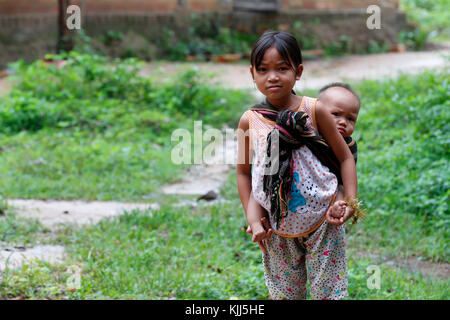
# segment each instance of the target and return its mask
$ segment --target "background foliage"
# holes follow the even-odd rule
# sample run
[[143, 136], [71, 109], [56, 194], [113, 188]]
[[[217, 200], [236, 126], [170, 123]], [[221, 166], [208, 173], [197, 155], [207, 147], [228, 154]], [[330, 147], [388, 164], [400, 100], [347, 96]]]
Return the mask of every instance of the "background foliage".
[[450, 5], [448, 1], [444, 0], [400, 0], [400, 8], [406, 13], [409, 22], [415, 25], [416, 30], [412, 30], [401, 35], [401, 39], [414, 48], [419, 49], [423, 47], [424, 41], [429, 40], [444, 42], [450, 40]]

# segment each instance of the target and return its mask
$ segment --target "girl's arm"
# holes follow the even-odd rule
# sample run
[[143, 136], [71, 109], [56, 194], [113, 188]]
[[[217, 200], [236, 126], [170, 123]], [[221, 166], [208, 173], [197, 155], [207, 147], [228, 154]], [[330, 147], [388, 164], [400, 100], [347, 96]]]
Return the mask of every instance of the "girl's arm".
[[248, 204], [248, 208], [246, 217], [249, 226], [253, 235], [252, 240], [254, 242], [258, 242], [262, 240], [266, 237], [266, 232], [262, 222], [266, 215], [266, 211], [256, 200], [253, 195], [253, 192], [251, 192]]
[[238, 190], [247, 221], [252, 230], [253, 235], [259, 235], [264, 232], [264, 228], [262, 226], [261, 220], [265, 215], [265, 210], [256, 201], [253, 196], [251, 184], [251, 162], [250, 157], [249, 130], [248, 118], [246, 113], [244, 113], [240, 120], [238, 128], [238, 145], [237, 177], [237, 182]]
[[335, 200], [335, 202], [343, 200], [341, 201], [343, 201], [345, 197], [344, 196], [344, 189], [342, 185], [338, 184], [338, 190]]
[[237, 179], [237, 183], [238, 191], [240, 198], [246, 217], [247, 217], [248, 202], [249, 200], [252, 187], [251, 186], [251, 169], [250, 154], [249, 131], [249, 121], [247, 113], [244, 113], [241, 118], [239, 123], [237, 132], [238, 146], [237, 163], [236, 167]]
[[[244, 113], [240, 120], [237, 133], [238, 143], [238, 150], [236, 170], [237, 176], [237, 183], [238, 191], [247, 221], [252, 229], [253, 237], [252, 241], [257, 241], [263, 253], [267, 253], [267, 251], [263, 239], [267, 236], [263, 227], [264, 234], [261, 236], [261, 231], [254, 220], [259, 219], [260, 226], [262, 227], [261, 219], [260, 215], [265, 214], [265, 210], [257, 203], [253, 196], [251, 181], [251, 158], [249, 136], [249, 122], [247, 113]], [[271, 234], [270, 229], [268, 234]], [[259, 236], [254, 236], [259, 233]]]
[[[334, 120], [324, 104], [319, 100], [317, 100], [315, 111], [316, 121], [320, 135], [325, 139], [332, 149], [336, 156], [340, 164], [341, 173], [344, 190], [344, 196], [349, 199], [357, 199], [357, 179], [355, 163], [354, 159], [348, 147], [343, 138], [337, 129]], [[347, 208], [343, 221], [345, 222], [353, 214], [353, 210]]]

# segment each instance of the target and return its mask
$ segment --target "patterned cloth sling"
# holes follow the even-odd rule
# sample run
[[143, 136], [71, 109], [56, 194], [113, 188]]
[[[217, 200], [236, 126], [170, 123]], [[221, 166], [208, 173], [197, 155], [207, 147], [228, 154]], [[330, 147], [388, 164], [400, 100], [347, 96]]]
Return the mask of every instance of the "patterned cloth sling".
[[[306, 121], [308, 116], [304, 111], [296, 112], [285, 110], [280, 111], [266, 100], [248, 109], [259, 112], [266, 118], [276, 123], [274, 127], [267, 137], [267, 146], [263, 190], [270, 199], [271, 207], [271, 214], [275, 219], [278, 227], [280, 219], [288, 214], [288, 205], [287, 201], [291, 188], [293, 171], [291, 167], [292, 151], [304, 146], [308, 147], [323, 165], [327, 166], [332, 173], [336, 175], [340, 185], [342, 181], [339, 162], [331, 148], [325, 140], [312, 131], [307, 128]], [[355, 141], [350, 137], [344, 139], [349, 147], [356, 162], [357, 158], [357, 146]], [[280, 152], [272, 152], [277, 149]]]

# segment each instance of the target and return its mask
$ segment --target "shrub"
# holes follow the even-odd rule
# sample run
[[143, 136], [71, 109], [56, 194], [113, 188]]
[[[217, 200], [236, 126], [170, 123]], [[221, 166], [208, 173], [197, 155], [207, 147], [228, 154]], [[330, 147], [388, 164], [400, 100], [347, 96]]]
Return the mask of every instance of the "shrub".
[[[229, 104], [237, 106], [246, 99], [244, 93], [234, 90], [234, 94], [206, 83], [206, 76], [193, 69], [158, 82], [154, 79], [141, 77], [138, 73], [144, 63], [134, 58], [109, 60], [105, 56], [72, 52], [67, 55], [47, 56], [47, 58], [57, 61], [65, 58], [65, 64], [59, 67], [54, 64], [48, 64], [42, 61], [37, 61], [28, 65], [21, 61], [13, 64], [12, 68], [16, 70], [16, 85], [10, 94], [0, 101], [0, 132], [13, 134], [22, 130], [36, 131], [45, 128], [83, 128], [91, 130], [100, 131], [113, 127], [129, 128], [138, 125], [151, 125], [152, 131], [160, 135], [168, 132], [189, 119], [201, 119], [207, 123], [217, 123], [217, 116], [224, 122], [234, 121], [236, 109], [230, 109]], [[146, 119], [142, 120], [141, 115], [145, 115]], [[149, 120], [149, 116], [155, 117]]]

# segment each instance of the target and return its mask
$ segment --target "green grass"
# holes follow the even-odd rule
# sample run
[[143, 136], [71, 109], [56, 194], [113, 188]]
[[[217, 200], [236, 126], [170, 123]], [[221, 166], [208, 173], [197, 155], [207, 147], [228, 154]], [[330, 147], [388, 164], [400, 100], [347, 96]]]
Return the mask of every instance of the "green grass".
[[50, 231], [42, 225], [37, 219], [27, 218], [19, 216], [13, 212], [9, 212], [2, 215], [0, 215], [0, 244], [5, 244], [8, 246], [29, 246], [35, 244], [42, 238], [43, 234], [47, 233]]
[[[168, 205], [152, 213], [133, 211], [118, 218], [105, 220], [93, 226], [73, 230], [60, 235], [60, 243], [65, 246], [71, 257], [64, 266], [53, 266], [43, 263], [35, 263], [21, 269], [8, 271], [0, 285], [0, 296], [6, 298], [22, 295], [26, 298], [89, 299], [236, 299], [267, 299], [259, 248], [244, 231], [243, 213], [238, 200], [225, 204], [193, 208], [187, 207], [175, 208]], [[410, 273], [405, 270], [392, 268], [375, 260], [354, 256], [349, 253], [349, 299], [448, 299], [448, 282], [433, 278]], [[81, 269], [81, 288], [72, 292], [67, 282], [68, 277], [67, 268], [72, 265], [78, 265]], [[380, 267], [381, 289], [368, 289], [367, 282], [371, 274], [366, 271], [371, 264]]]
[[[236, 295], [247, 298], [264, 297], [265, 291], [259, 280], [262, 270], [257, 262], [259, 253], [253, 249], [242, 228], [242, 221], [239, 213], [230, 204], [196, 209], [167, 207], [154, 212], [150, 215], [138, 212], [129, 213], [113, 221], [104, 222], [91, 228], [87, 228], [67, 240], [76, 242], [77, 246], [72, 248], [74, 256], [88, 257], [90, 251], [90, 259], [83, 259], [87, 276], [82, 287], [74, 298], [96, 298], [92, 293], [101, 291], [100, 297], [143, 299], [148, 298], [157, 299], [175, 297], [179, 299], [224, 299]], [[244, 272], [243, 263], [254, 261], [253, 265]]]
[[124, 131], [117, 135], [108, 133], [93, 135], [89, 132], [63, 131], [51, 129], [40, 131], [36, 133], [25, 132], [14, 136], [0, 136], [0, 140], [5, 151], [0, 161], [0, 170], [2, 177], [0, 184], [0, 190], [7, 198], [33, 198], [86, 199], [108, 200], [115, 199], [141, 199], [146, 195], [156, 191], [164, 181], [174, 181], [183, 169], [166, 160], [170, 157], [170, 147], [154, 148], [144, 133], [138, 133], [132, 129]]
[[33, 260], [28, 263], [15, 270], [6, 269], [2, 275], [2, 281], [0, 281], [0, 299], [16, 298], [33, 299], [62, 299], [69, 297], [65, 293], [70, 294], [70, 288], [65, 284], [71, 275], [68, 271], [65, 265], [54, 265], [37, 260]]
[[[444, 281], [430, 276], [422, 276], [419, 272], [411, 273], [403, 269], [393, 268], [385, 264], [376, 264], [373, 260], [350, 257], [348, 264], [349, 294], [348, 299], [363, 300], [445, 300], [449, 299], [448, 291], [449, 285], [448, 281]], [[380, 288], [372, 287], [367, 284], [371, 282], [370, 277], [374, 275], [373, 271], [367, 269], [370, 265], [379, 268], [380, 280]]]
[[450, 95], [450, 77], [445, 70], [441, 72], [430, 71], [417, 76], [403, 76], [398, 79], [382, 82], [366, 81], [357, 88], [363, 98], [363, 104], [354, 136], [358, 142], [359, 148], [358, 166], [359, 196], [368, 208], [370, 216], [362, 225], [363, 233], [367, 233], [368, 239], [360, 242], [363, 247], [374, 239], [384, 251], [394, 252], [401, 257], [413, 253], [431, 260], [448, 262], [450, 258], [448, 244], [450, 224], [449, 200], [450, 194], [449, 189], [450, 173], [449, 169]]
[[[137, 299], [164, 299], [174, 297], [181, 299], [226, 299], [232, 296], [250, 299], [266, 297], [264, 283], [260, 281], [263, 276], [259, 253], [249, 240], [243, 228], [243, 222], [238, 202], [233, 204], [202, 206], [197, 208], [165, 206], [151, 213], [135, 211], [127, 213], [116, 219], [107, 219], [95, 225], [79, 229], [66, 230], [59, 234], [60, 243], [64, 245], [74, 261], [67, 265], [82, 261], [82, 287], [72, 294], [65, 286], [66, 279], [59, 274], [52, 275], [51, 267], [46, 274], [41, 274], [41, 280], [52, 283], [61, 289], [55, 297], [60, 298], [65, 295], [72, 299], [102, 299], [106, 298]], [[26, 278], [28, 270], [9, 271], [0, 287], [0, 296], [9, 297], [16, 295], [24, 295], [31, 298], [45, 297], [46, 291], [37, 290], [30, 295], [28, 284], [40, 288], [41, 283], [35, 283], [36, 277]], [[20, 275], [27, 280], [27, 285], [23, 285], [22, 291], [14, 287]]]

